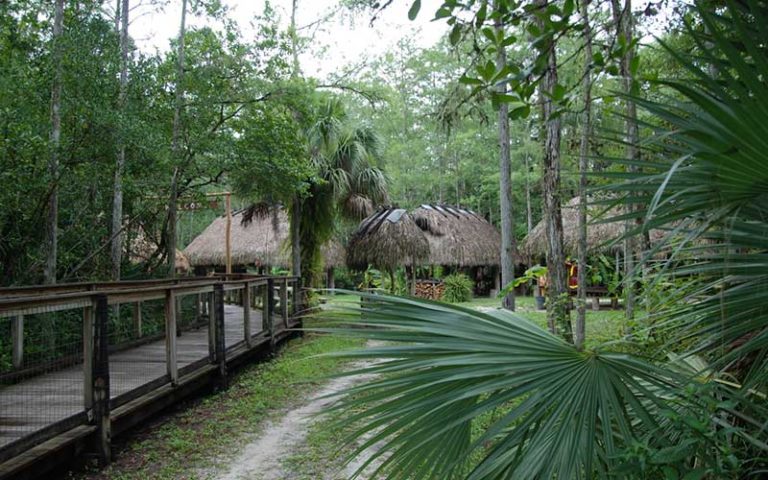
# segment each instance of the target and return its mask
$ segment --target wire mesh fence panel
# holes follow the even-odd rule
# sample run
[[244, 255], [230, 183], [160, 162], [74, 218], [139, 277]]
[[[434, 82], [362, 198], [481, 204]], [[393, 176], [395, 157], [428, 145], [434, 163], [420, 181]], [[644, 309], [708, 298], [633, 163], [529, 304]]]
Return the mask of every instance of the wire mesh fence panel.
[[288, 308], [288, 300], [290, 296], [288, 292], [288, 285], [287, 281], [282, 280], [276, 283], [275, 290], [277, 301], [275, 309], [275, 320], [279, 322], [280, 328], [289, 328], [288, 322], [290, 311]]
[[253, 287], [252, 292], [252, 309], [251, 323], [252, 321], [251, 331], [253, 336], [259, 336], [266, 333], [266, 325], [263, 320], [264, 314], [264, 308], [266, 287], [266, 283], [260, 284]]
[[293, 327], [295, 327], [297, 322], [294, 318], [301, 313], [298, 310], [298, 296], [300, 292], [298, 290], [298, 283], [295, 279], [288, 282], [287, 303], [288, 312], [289, 320], [289, 324]]
[[208, 317], [204, 313], [203, 301], [206, 294], [180, 294], [176, 296], [177, 314], [177, 325], [178, 325], [176, 342], [177, 348], [177, 365], [182, 372], [184, 368], [202, 361], [209, 361], [209, 338]]
[[84, 379], [82, 358], [83, 344], [83, 308], [67, 310], [0, 318], [0, 334], [2, 338], [0, 345], [0, 449], [41, 430], [73, 421], [73, 417], [84, 414]]
[[110, 310], [109, 325], [109, 342], [110, 348], [109, 361], [111, 397], [129, 400], [131, 392], [136, 392], [148, 384], [163, 383], [167, 380], [165, 337], [165, 302], [162, 298], [128, 304], [124, 304]]
[[242, 304], [243, 296], [243, 288], [239, 288], [225, 293], [229, 293], [229, 298], [231, 298], [231, 302], [224, 305], [224, 324], [225, 344], [227, 348], [232, 348], [245, 342], [244, 329], [244, 318], [245, 310]]

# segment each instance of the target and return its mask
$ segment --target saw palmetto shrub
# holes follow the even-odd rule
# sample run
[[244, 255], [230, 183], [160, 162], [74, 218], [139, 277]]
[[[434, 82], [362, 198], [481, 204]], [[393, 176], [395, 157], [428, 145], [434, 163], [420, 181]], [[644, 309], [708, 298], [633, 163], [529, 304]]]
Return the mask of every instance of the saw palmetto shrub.
[[445, 286], [442, 300], [451, 303], [467, 302], [472, 299], [473, 282], [466, 274], [456, 273], [447, 276], [443, 279]]

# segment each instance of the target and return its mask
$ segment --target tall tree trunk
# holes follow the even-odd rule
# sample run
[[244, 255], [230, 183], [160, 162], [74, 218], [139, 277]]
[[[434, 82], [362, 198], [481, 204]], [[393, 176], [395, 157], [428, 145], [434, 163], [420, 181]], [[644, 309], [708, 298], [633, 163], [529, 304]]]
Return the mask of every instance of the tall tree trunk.
[[55, 4], [53, 34], [53, 53], [54, 73], [51, 94], [51, 131], [50, 135], [51, 155], [49, 159], [48, 168], [51, 184], [48, 206], [45, 236], [46, 240], [46, 264], [44, 272], [44, 281], [48, 284], [56, 283], [58, 239], [57, 233], [58, 223], [58, 194], [59, 172], [59, 155], [61, 131], [61, 114], [60, 116], [62, 81], [62, 57], [61, 38], [63, 30], [63, 22], [64, 0], [56, 0]]
[[[123, 182], [122, 178], [125, 167], [125, 138], [123, 125], [125, 120], [121, 118], [118, 128], [118, 150], [115, 168], [111, 233], [112, 233], [111, 254], [112, 280], [119, 280], [121, 276], [121, 267], [124, 237], [122, 231], [123, 203]], [[128, 50], [129, 0], [122, 0], [121, 12], [120, 51], [121, 58], [120, 85], [118, 104], [119, 111], [124, 114], [127, 90]]]
[[582, 349], [585, 341], [586, 305], [587, 227], [587, 199], [586, 195], [589, 146], [588, 142], [591, 128], [592, 50], [592, 35], [589, 17], [589, 6], [590, 0], [581, 0], [582, 19], [584, 39], [584, 69], [582, 85], [582, 91], [584, 110], [582, 116], [582, 124], [579, 153], [579, 205], [578, 228], [578, 291], [577, 314], [574, 341], [577, 348]]
[[175, 103], [172, 136], [172, 151], [173, 159], [176, 164], [173, 172], [170, 190], [168, 208], [168, 223], [166, 231], [167, 237], [165, 243], [167, 252], [167, 271], [169, 277], [175, 277], [175, 257], [177, 238], [176, 226], [177, 220], [178, 184], [181, 173], [181, 148], [180, 143], [184, 93], [184, 73], [185, 39], [186, 20], [187, 0], [182, 0], [182, 6], [178, 46], [178, 58], [176, 82]]
[[298, 40], [296, 18], [298, 0], [292, 0], [291, 20], [290, 29], [290, 35], [293, 65], [292, 76], [293, 78], [297, 78], [300, 72], [300, 69], [298, 55]]
[[[628, 47], [621, 59], [620, 68], [624, 93], [628, 95], [632, 94], [634, 90], [634, 81], [632, 67], [634, 56], [634, 47], [629, 48], [633, 40], [633, 25], [631, 0], [625, 0], [622, 8], [620, 0], [612, 0], [611, 4], [617, 39], [622, 38]], [[636, 239], [626, 235], [624, 242], [625, 300], [625, 314], [628, 329], [635, 315], [635, 288], [634, 273], [636, 269], [635, 261], [637, 253]], [[632, 173], [637, 171], [636, 163], [639, 158], [639, 151], [637, 147], [639, 136], [636, 107], [634, 103], [627, 98], [625, 116], [626, 140], [626, 157], [629, 162], [628, 168]], [[637, 226], [630, 220], [626, 220], [625, 225], [625, 235]], [[627, 207], [634, 210], [634, 204]]]
[[526, 209], [527, 217], [527, 234], [530, 234], [533, 228], [532, 204], [531, 203], [531, 192], [529, 174], [530, 173], [529, 166], [529, 161], [527, 153], [524, 158], [525, 178]]
[[300, 277], [302, 273], [301, 268], [301, 237], [300, 224], [302, 216], [302, 200], [298, 195], [294, 195], [293, 199], [291, 224], [290, 226], [291, 230], [292, 262], [292, 275]]
[[[543, 76], [539, 86], [540, 98], [542, 102], [542, 116], [545, 128], [544, 161], [544, 168], [542, 188], [547, 242], [546, 260], [549, 278], [549, 287], [547, 291], [547, 321], [551, 332], [561, 334], [567, 341], [573, 342], [572, 328], [569, 316], [567, 278], [563, 245], [563, 230], [560, 192], [561, 176], [560, 156], [561, 142], [561, 126], [560, 117], [554, 114], [555, 106], [551, 95], [558, 82], [558, 70], [554, 38], [545, 43], [542, 53], [546, 56], [547, 70]], [[545, 0], [538, 0], [537, 5], [541, 6], [542, 10], [546, 9], [549, 2]], [[536, 18], [540, 28], [544, 30], [543, 20]]]
[[[302, 273], [301, 262], [302, 258], [301, 239], [301, 219], [303, 214], [302, 210], [302, 200], [298, 195], [294, 195], [293, 200], [291, 226], [290, 224], [291, 234], [292, 276], [301, 277]], [[296, 17], [298, 0], [292, 0], [290, 34], [293, 64], [293, 68], [291, 74], [292, 79], [298, 78], [300, 71], [298, 56], [298, 40], [296, 30]]]
[[121, 4], [123, 0], [115, 0], [116, 5], [115, 6], [115, 14], [114, 21], [115, 29], [115, 33], [119, 35], [120, 34], [121, 14]]
[[[513, 218], [511, 178], [510, 142], [508, 104], [502, 101], [499, 108], [498, 117], [500, 156], [499, 160], [500, 176], [500, 204], [501, 226], [501, 247], [500, 256], [502, 289], [514, 281], [514, 261], [515, 241], [513, 227]], [[499, 46], [496, 57], [496, 69], [500, 70], [505, 67], [507, 62], [506, 51], [503, 46]], [[508, 294], [502, 300], [502, 307], [511, 311], [515, 311], [515, 301], [514, 290], [510, 289]], [[503, 30], [501, 16], [499, 14], [494, 25], [497, 37], [503, 36]], [[505, 82], [498, 82], [497, 91], [502, 95], [506, 93], [507, 87]], [[501, 11], [497, 0], [494, 7], [496, 11]]]

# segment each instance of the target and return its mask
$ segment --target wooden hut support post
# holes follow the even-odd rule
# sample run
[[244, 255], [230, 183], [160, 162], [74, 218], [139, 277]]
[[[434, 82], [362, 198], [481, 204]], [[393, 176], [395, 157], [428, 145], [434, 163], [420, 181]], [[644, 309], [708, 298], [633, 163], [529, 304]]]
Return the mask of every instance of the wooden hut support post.
[[176, 386], [178, 382], [177, 347], [177, 338], [176, 333], [177, 329], [176, 306], [176, 296], [173, 290], [166, 290], [165, 309], [165, 324], [166, 356], [167, 372], [170, 378], [172, 385]]
[[91, 421], [97, 428], [94, 440], [93, 450], [100, 466], [104, 466], [111, 461], [111, 434], [110, 411], [110, 383], [108, 354], [109, 346], [108, 336], [109, 308], [107, 297], [104, 293], [95, 297], [95, 316], [93, 323], [91, 374], [92, 383], [90, 387], [92, 392], [92, 414]]
[[21, 368], [23, 364], [24, 354], [24, 315], [18, 315], [11, 318], [11, 329], [12, 351], [12, 366], [17, 369]]
[[232, 274], [231, 244], [232, 216], [231, 207], [231, 195], [228, 191], [226, 194], [225, 192], [226, 216], [225, 246], [226, 264], [226, 274]]

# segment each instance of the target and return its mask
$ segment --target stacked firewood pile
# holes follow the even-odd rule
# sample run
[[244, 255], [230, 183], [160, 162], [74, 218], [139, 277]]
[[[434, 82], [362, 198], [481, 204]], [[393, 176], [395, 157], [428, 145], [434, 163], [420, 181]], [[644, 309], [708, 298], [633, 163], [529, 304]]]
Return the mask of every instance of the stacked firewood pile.
[[440, 300], [442, 298], [445, 288], [443, 281], [431, 280], [416, 280], [415, 289], [415, 296], [421, 298], [436, 300]]

